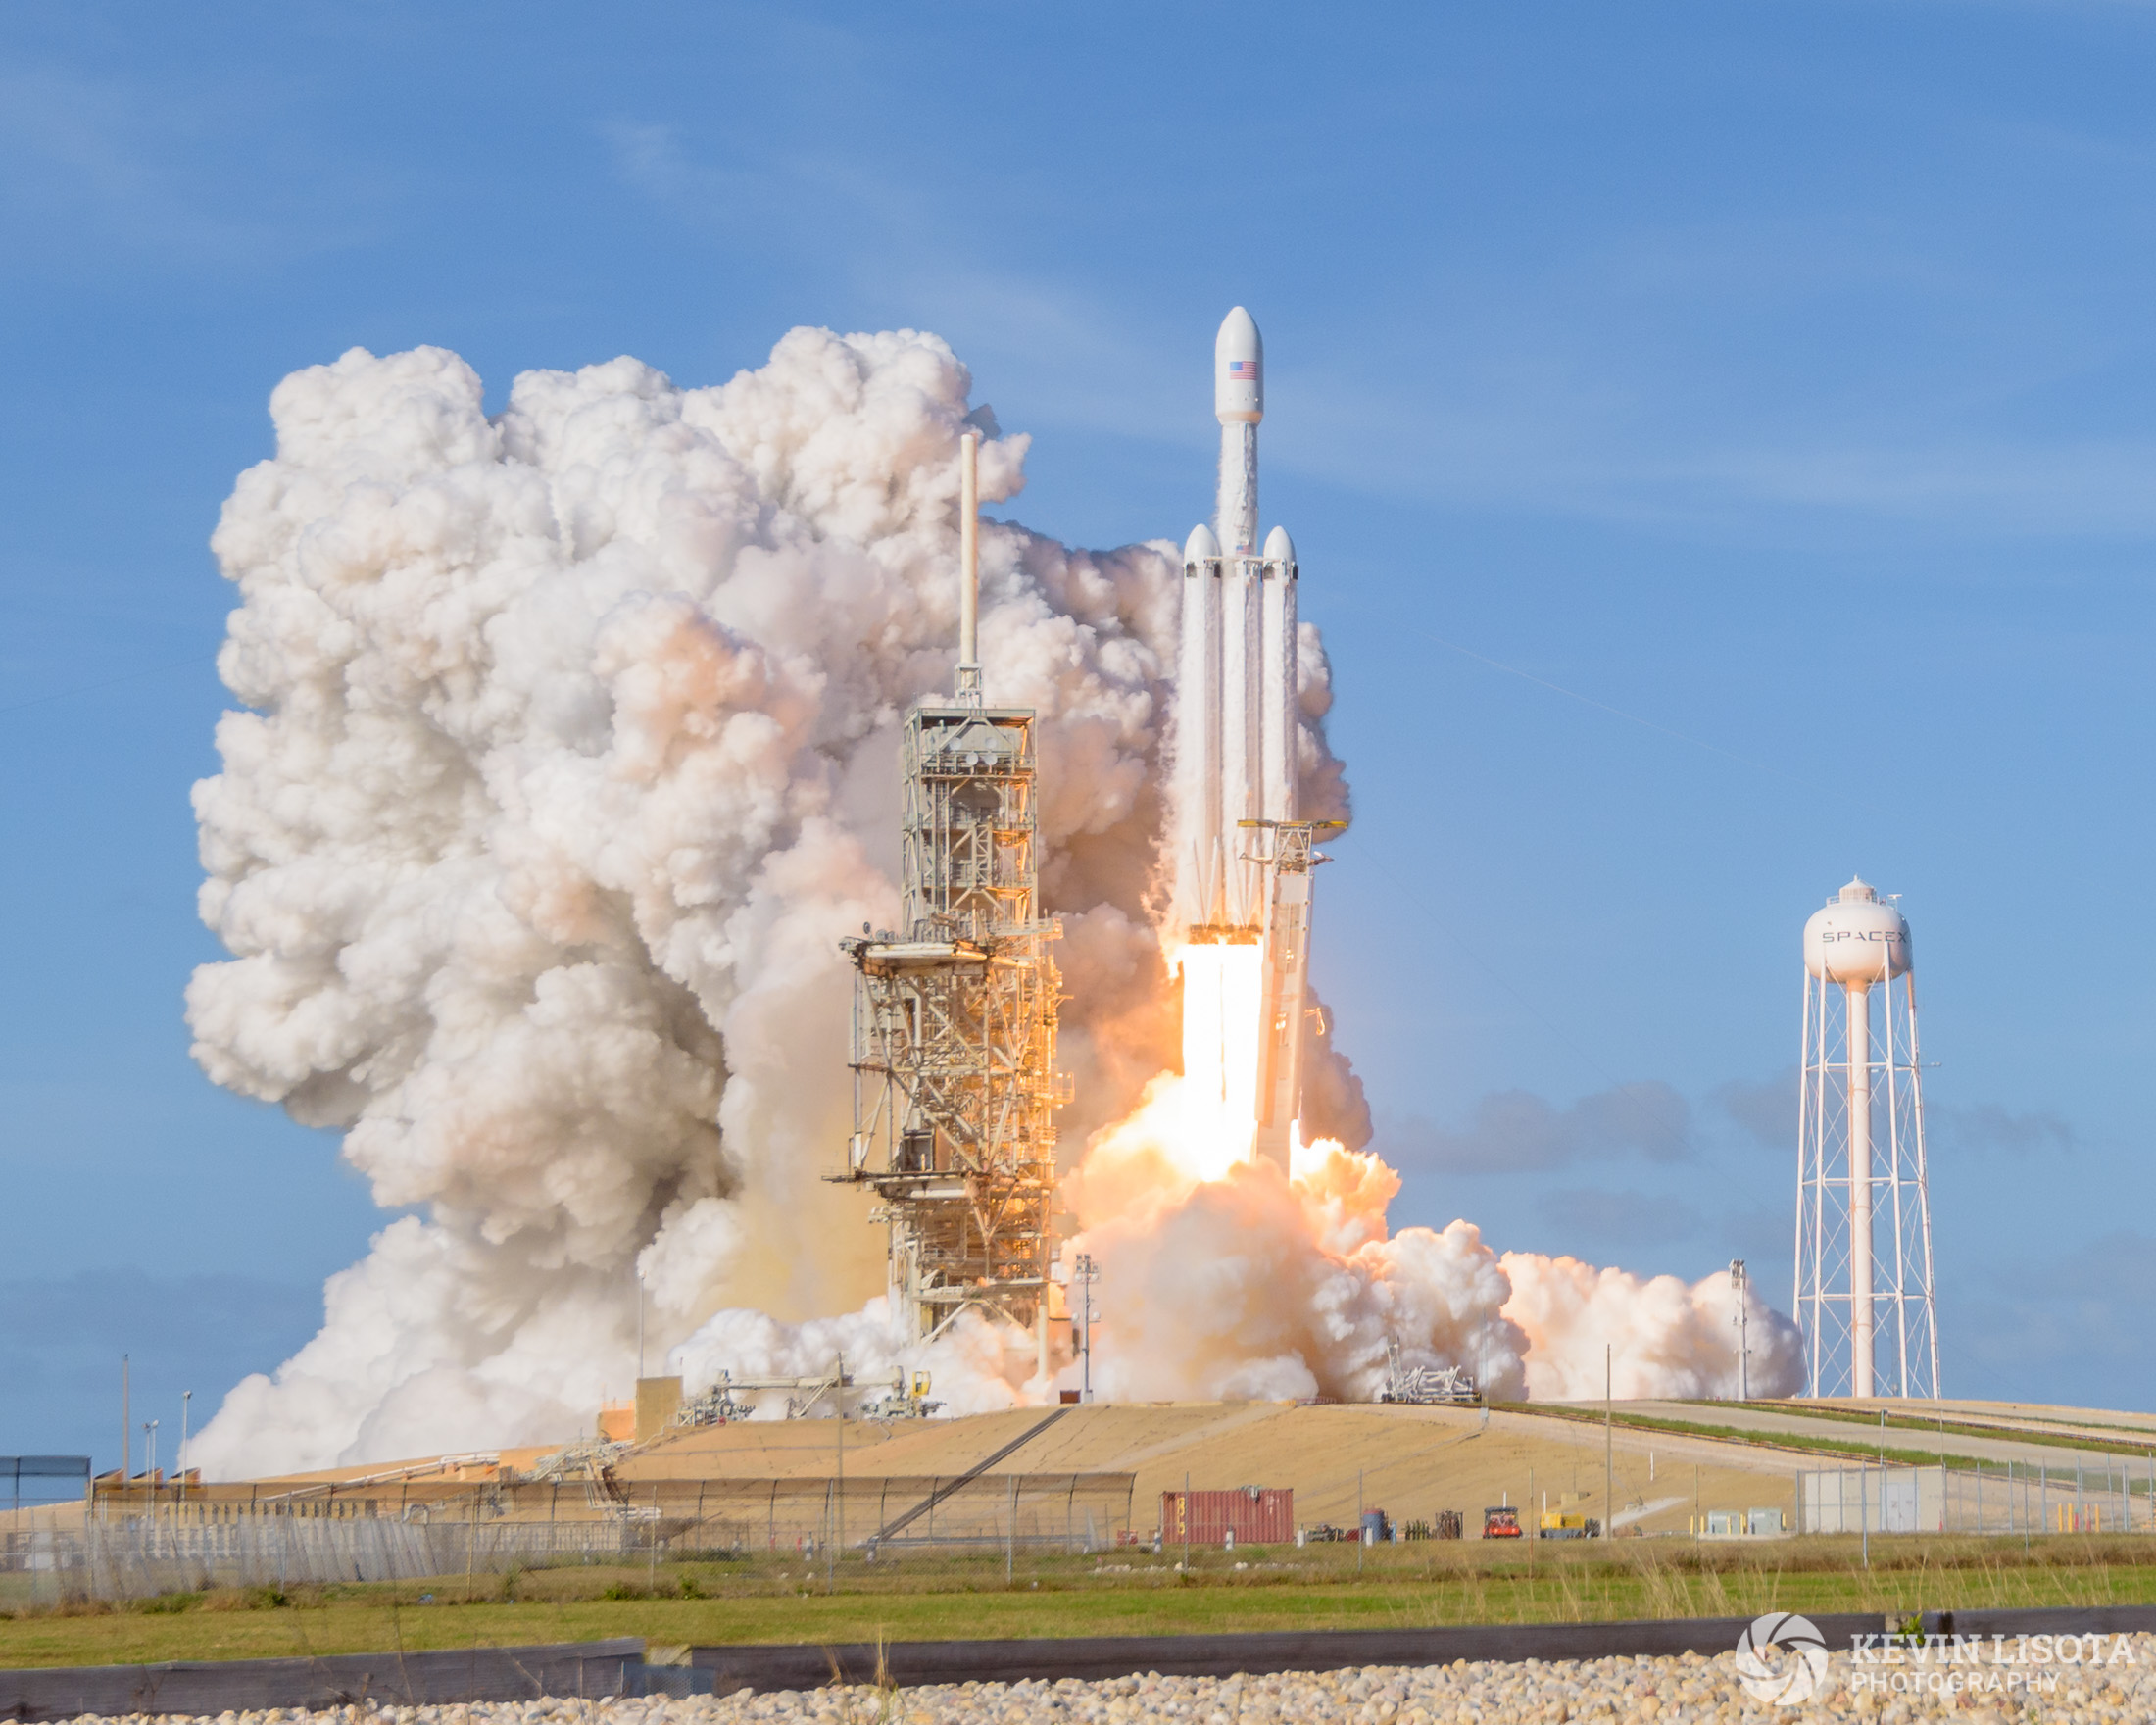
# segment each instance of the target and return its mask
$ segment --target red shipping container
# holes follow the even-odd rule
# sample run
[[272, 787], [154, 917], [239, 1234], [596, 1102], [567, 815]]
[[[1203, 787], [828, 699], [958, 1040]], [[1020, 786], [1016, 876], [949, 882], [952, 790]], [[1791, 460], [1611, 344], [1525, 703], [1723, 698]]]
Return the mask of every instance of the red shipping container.
[[1292, 1489], [1249, 1487], [1230, 1490], [1163, 1491], [1160, 1523], [1163, 1545], [1189, 1544], [1217, 1547], [1225, 1545], [1231, 1531], [1237, 1544], [1293, 1544], [1296, 1531]]

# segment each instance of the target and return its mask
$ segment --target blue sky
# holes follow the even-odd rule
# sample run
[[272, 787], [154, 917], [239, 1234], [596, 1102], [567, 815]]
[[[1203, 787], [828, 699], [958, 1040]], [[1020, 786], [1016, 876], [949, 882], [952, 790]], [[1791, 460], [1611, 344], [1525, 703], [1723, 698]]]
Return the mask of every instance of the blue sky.
[[213, 947], [195, 919], [190, 782], [213, 768], [214, 651], [229, 602], [204, 544], [234, 473], [269, 451], [266, 396], [281, 374], [358, 345], [454, 347], [503, 395], [515, 371], [634, 354], [697, 384], [758, 363], [789, 325], [932, 327], [955, 343], [1004, 424], [1037, 437], [1017, 518], [1080, 544], [1182, 536], [1210, 501], [1209, 339], [1228, 304], [1250, 306], [1269, 347], [1264, 513], [1296, 534], [1306, 613], [1329, 631], [1359, 820], [1323, 878], [1317, 973], [1407, 1181], [1399, 1220], [1479, 1219], [1495, 1242], [1697, 1276], [1740, 1254], [1786, 1306], [1794, 1159], [1770, 1099], [1795, 1055], [1801, 920], [1853, 870], [1903, 896], [1921, 956], [1948, 1391], [2156, 1407], [2156, 1355], [2140, 1333], [2156, 1253], [2144, 1090], [2152, 1040], [2150, 563], [2156, 556], [2156, 9], [2136, 4], [1853, 3], [1491, 7], [229, 5], [205, 12], [93, 3], [0, 11], [0, 746], [17, 813], [0, 868], [10, 926], [0, 1034], [0, 1452], [118, 1448], [117, 1355], [134, 1354], [138, 1416], [175, 1421], [312, 1333], [323, 1274], [353, 1259], [379, 1219], [323, 1138], [216, 1091], [188, 1063], [179, 990]]

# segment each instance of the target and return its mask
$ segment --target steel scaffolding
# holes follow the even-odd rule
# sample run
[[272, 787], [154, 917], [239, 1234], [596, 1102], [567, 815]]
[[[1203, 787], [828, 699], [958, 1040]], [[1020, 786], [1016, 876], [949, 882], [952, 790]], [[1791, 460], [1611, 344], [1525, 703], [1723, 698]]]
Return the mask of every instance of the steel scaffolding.
[[1069, 1099], [1068, 1081], [1054, 1070], [1059, 978], [1047, 947], [1060, 927], [1038, 912], [1035, 718], [1030, 710], [980, 706], [961, 667], [959, 698], [948, 704], [922, 704], [907, 714], [901, 746], [904, 798], [902, 925], [844, 942], [857, 967], [851, 1061], [855, 1079], [855, 1126], [845, 1179], [871, 1188], [881, 1202], [872, 1218], [889, 1224], [890, 1292], [912, 1335], [931, 1337], [968, 1307], [1035, 1331], [1046, 1350], [1056, 1108]]

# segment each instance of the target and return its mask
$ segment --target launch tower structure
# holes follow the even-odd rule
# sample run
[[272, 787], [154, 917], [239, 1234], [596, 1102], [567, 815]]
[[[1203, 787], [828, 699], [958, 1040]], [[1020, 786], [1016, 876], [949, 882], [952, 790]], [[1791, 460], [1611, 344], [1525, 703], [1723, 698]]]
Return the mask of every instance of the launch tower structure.
[[1804, 1343], [1807, 1396], [1938, 1398], [1940, 1389], [1924, 1115], [1910, 930], [1899, 909], [1854, 878], [1806, 922], [1795, 1270], [1796, 1317]]
[[881, 1203], [871, 1218], [889, 1224], [890, 1296], [910, 1336], [931, 1338], [968, 1308], [1036, 1331], [1046, 1373], [1056, 1107], [1069, 1100], [1068, 1081], [1055, 1071], [1059, 975], [1047, 947], [1061, 930], [1039, 911], [1035, 715], [1031, 709], [985, 706], [977, 639], [977, 436], [961, 440], [961, 611], [959, 657], [953, 699], [919, 703], [906, 715], [901, 745], [903, 799], [901, 925], [843, 942], [857, 968], [851, 1046], [855, 1124], [844, 1181], [869, 1186]]

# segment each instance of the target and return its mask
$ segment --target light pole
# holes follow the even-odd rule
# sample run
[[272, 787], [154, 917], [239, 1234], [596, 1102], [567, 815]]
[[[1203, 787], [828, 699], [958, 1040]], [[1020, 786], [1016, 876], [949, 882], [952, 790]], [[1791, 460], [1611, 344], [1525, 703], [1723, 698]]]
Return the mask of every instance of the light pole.
[[175, 1455], [175, 1469], [178, 1473], [178, 1492], [183, 1501], [185, 1480], [184, 1469], [184, 1454], [187, 1442], [191, 1389], [182, 1393], [182, 1422], [180, 1444]]
[[1096, 1260], [1088, 1254], [1079, 1254], [1075, 1259], [1074, 1276], [1084, 1290], [1080, 1320], [1081, 1401], [1089, 1405], [1094, 1401], [1090, 1378], [1090, 1332], [1093, 1319], [1093, 1287], [1099, 1278], [1099, 1270]]
[[1738, 1361], [1739, 1365], [1739, 1401], [1748, 1403], [1748, 1277], [1744, 1259], [1732, 1259], [1730, 1266], [1731, 1283], [1737, 1308], [1734, 1321], [1739, 1330]]
[[1614, 1537], [1615, 1503], [1614, 1497], [1613, 1443], [1613, 1344], [1605, 1344], [1605, 1515], [1603, 1538]]

